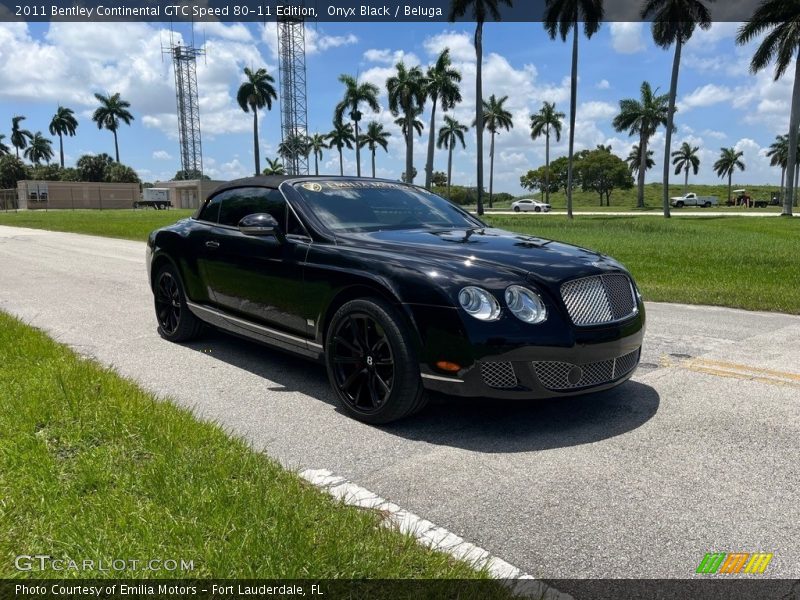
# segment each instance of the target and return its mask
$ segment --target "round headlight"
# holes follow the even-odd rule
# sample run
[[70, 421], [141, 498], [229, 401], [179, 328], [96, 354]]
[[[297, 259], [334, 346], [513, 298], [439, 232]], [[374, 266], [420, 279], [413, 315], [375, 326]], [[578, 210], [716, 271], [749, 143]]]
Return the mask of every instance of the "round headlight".
[[543, 322], [547, 316], [547, 310], [542, 300], [538, 294], [524, 287], [515, 285], [507, 288], [505, 292], [505, 300], [510, 311], [519, 319], [527, 323], [536, 324]]
[[458, 298], [460, 304], [465, 311], [472, 316], [480, 320], [487, 321], [493, 321], [500, 317], [500, 305], [491, 293], [481, 288], [472, 286], [464, 287], [459, 293]]

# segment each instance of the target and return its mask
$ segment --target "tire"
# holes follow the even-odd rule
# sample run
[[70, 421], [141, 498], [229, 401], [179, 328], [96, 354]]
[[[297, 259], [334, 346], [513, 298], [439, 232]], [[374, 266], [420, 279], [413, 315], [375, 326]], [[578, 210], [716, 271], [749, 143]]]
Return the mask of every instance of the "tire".
[[706, 208], [710, 208], [711, 206], [711, 202], [708, 202], [708, 201], [704, 203], [703, 207]]
[[516, 212], [519, 213], [521, 209], [520, 208], [519, 206], [515, 206], [513, 209], [515, 213]]
[[537, 212], [541, 212], [541, 208], [537, 206], [537, 207], [534, 208], [534, 211]]
[[203, 323], [190, 312], [186, 303], [186, 298], [182, 282], [173, 264], [165, 264], [158, 270], [154, 279], [154, 302], [159, 334], [165, 339], [172, 342], [185, 342], [197, 338], [203, 329]]
[[678, 202], [676, 205], [677, 208], [682, 208], [684, 207], [684, 203], [682, 202]]
[[384, 424], [404, 418], [421, 410], [427, 402], [427, 396], [422, 385], [418, 362], [408, 327], [396, 310], [385, 302], [376, 298], [351, 300], [336, 311], [326, 332], [325, 361], [330, 383], [341, 406], [348, 415], [360, 421], [371, 424]]

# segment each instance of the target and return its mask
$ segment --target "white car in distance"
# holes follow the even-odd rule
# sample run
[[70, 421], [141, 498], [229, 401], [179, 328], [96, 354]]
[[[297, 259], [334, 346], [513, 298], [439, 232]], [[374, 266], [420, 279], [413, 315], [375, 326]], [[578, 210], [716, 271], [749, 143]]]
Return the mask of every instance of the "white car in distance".
[[522, 199], [512, 203], [511, 207], [514, 212], [548, 212], [552, 209], [550, 204], [545, 203], [531, 199]]

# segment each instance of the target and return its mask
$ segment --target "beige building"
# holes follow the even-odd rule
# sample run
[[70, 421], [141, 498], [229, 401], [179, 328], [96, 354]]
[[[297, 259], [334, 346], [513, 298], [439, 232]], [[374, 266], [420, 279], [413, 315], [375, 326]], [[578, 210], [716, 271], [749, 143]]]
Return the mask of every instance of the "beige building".
[[170, 200], [173, 207], [178, 208], [191, 209], [198, 208], [201, 203], [219, 186], [226, 182], [211, 180], [196, 180], [190, 180], [158, 182], [154, 183], [154, 188], [166, 188], [170, 190]]
[[70, 182], [52, 181], [34, 181], [24, 180], [17, 183], [17, 203], [19, 209], [113, 209], [132, 208], [134, 201], [138, 200], [140, 196], [139, 184], [135, 183]]

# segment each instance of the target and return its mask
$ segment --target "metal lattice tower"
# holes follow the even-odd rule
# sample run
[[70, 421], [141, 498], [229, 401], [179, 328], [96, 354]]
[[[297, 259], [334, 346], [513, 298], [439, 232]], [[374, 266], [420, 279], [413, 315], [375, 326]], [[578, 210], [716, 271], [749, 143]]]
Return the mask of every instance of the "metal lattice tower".
[[[283, 144], [297, 145], [298, 140], [304, 140], [307, 133], [307, 110], [304, 21], [299, 18], [286, 17], [279, 19], [277, 26], [278, 38], [279, 72], [281, 99], [281, 136]], [[289, 156], [283, 156], [284, 164], [288, 173], [293, 175], [308, 174], [308, 156], [299, 147]]]
[[196, 58], [204, 54], [203, 50], [192, 46], [183, 46], [179, 44], [171, 44], [169, 51], [172, 57], [175, 75], [179, 141], [181, 158], [181, 167], [188, 178], [201, 178], [203, 170], [201, 136], [196, 69]]

